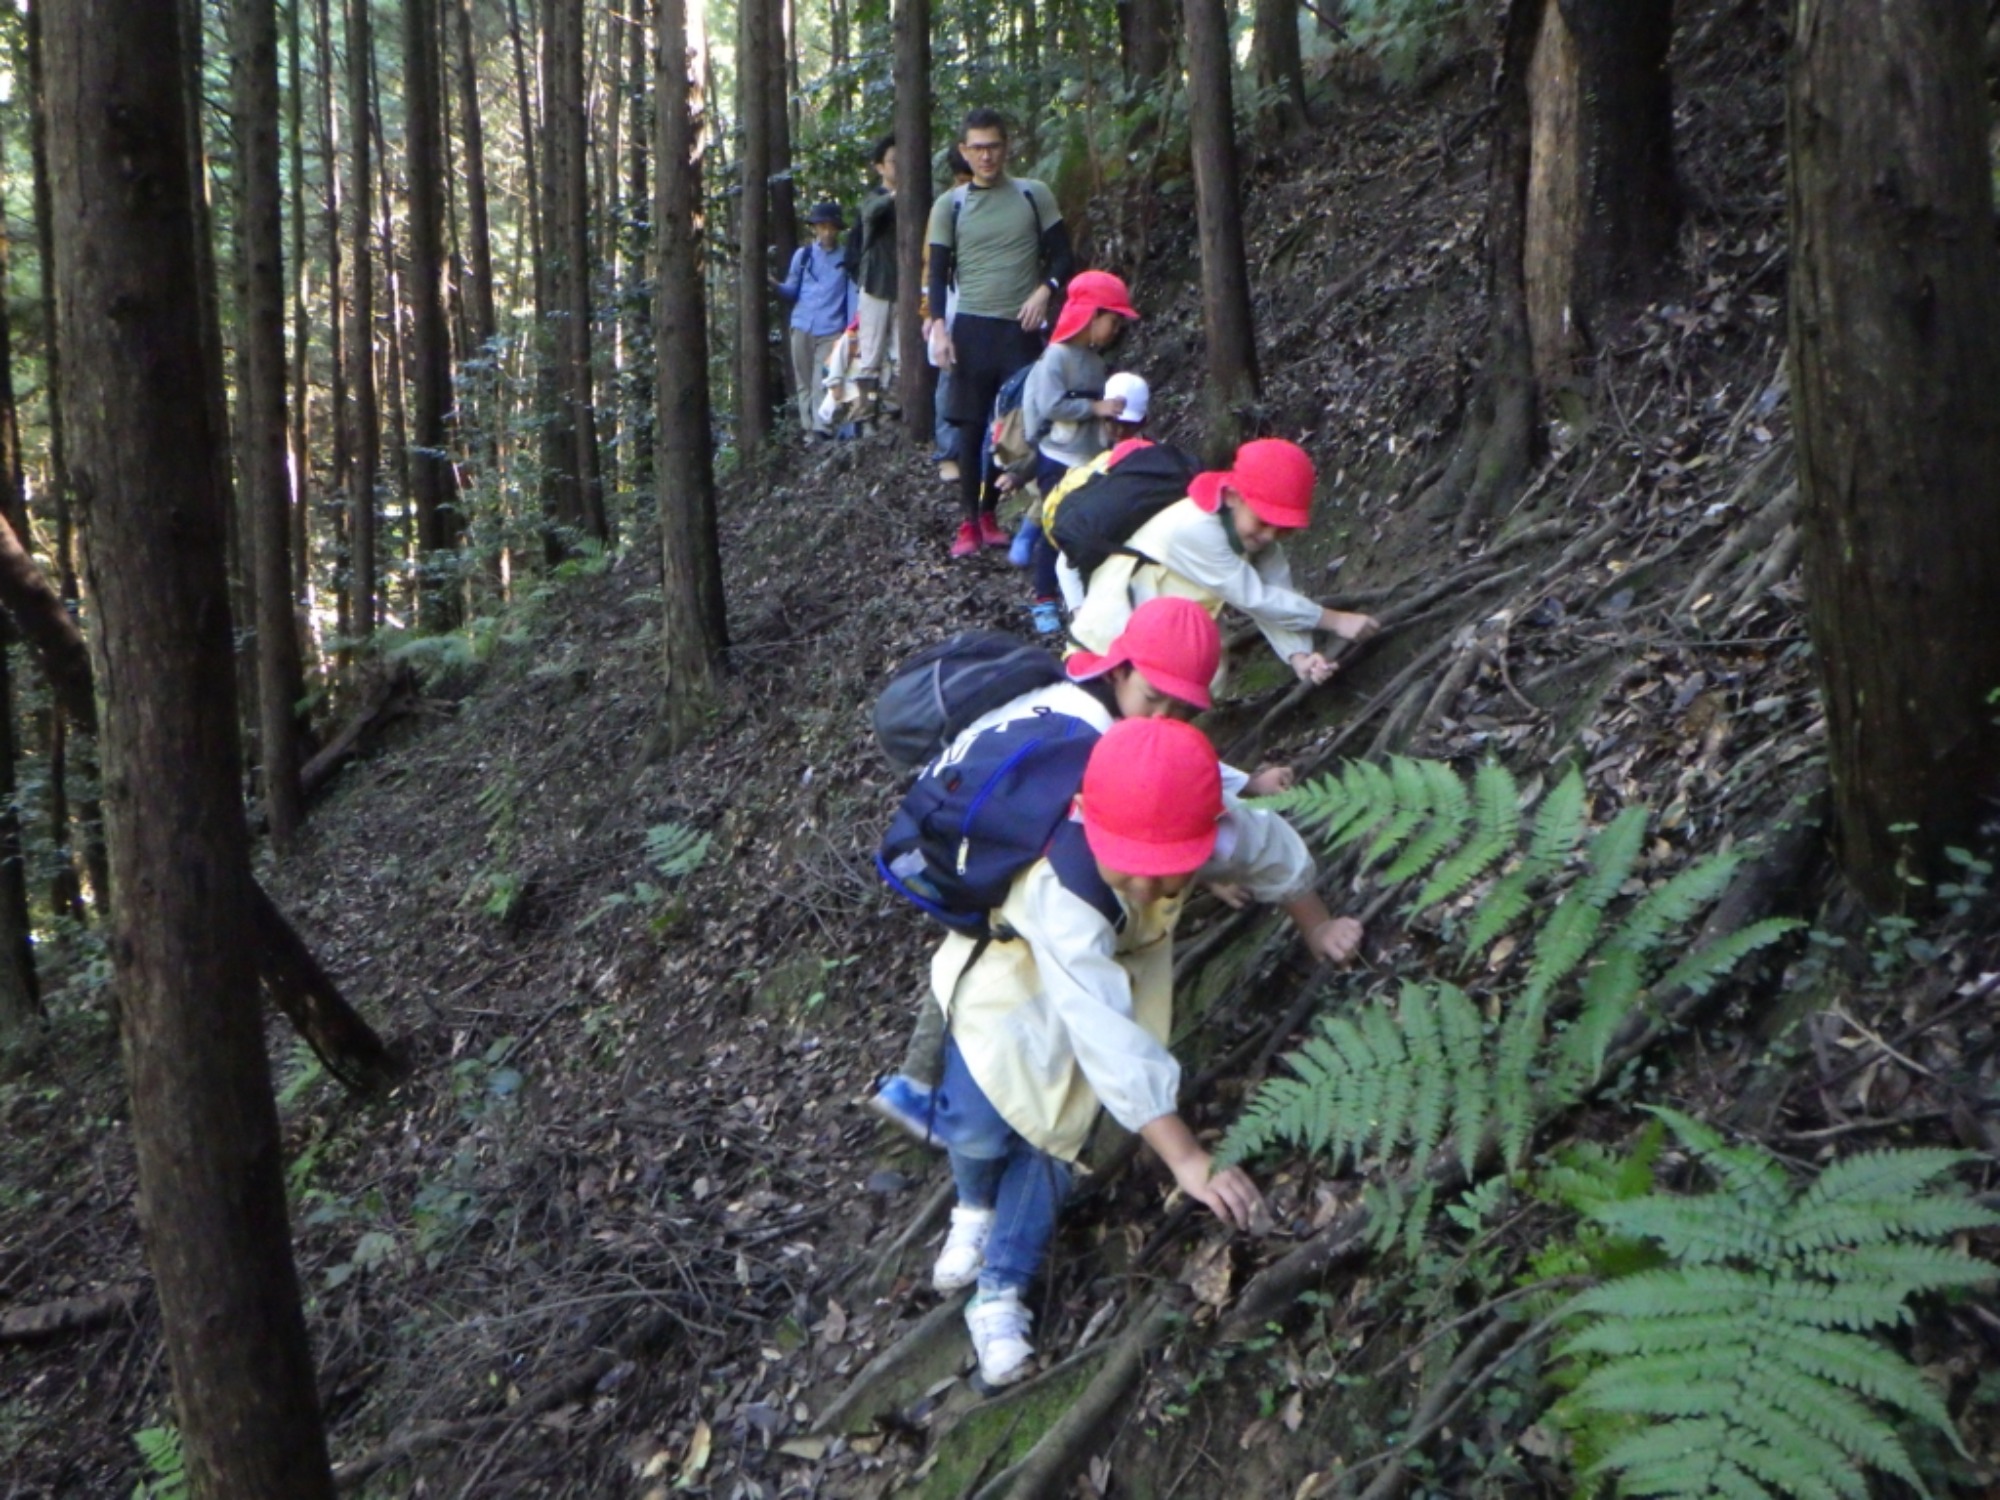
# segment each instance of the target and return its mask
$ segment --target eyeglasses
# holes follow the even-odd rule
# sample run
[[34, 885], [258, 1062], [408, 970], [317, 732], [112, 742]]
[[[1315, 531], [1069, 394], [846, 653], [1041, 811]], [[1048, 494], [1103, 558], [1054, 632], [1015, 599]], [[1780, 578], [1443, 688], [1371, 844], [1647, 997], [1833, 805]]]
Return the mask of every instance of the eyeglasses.
[[1006, 141], [994, 142], [968, 143], [961, 146], [962, 153], [970, 154], [979, 154], [1000, 153], [1005, 151], [1007, 147]]

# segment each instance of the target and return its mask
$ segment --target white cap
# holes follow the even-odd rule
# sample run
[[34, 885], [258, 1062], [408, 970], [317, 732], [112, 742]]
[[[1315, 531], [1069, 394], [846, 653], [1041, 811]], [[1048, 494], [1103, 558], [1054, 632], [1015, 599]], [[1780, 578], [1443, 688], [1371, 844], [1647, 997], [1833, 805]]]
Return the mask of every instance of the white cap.
[[1104, 394], [1105, 399], [1123, 398], [1125, 404], [1121, 415], [1114, 420], [1126, 423], [1143, 422], [1147, 416], [1151, 388], [1143, 377], [1133, 372], [1121, 371], [1111, 375], [1105, 383]]

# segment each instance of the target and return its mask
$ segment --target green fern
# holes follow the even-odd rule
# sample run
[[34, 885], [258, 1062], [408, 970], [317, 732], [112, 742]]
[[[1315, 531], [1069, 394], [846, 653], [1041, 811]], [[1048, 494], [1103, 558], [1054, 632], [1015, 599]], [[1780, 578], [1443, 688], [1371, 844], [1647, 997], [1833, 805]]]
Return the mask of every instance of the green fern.
[[659, 875], [667, 879], [680, 879], [694, 873], [706, 860], [713, 839], [709, 834], [675, 822], [651, 826], [646, 833], [647, 858]]
[[1869, 1334], [1907, 1321], [1913, 1296], [1991, 1282], [1996, 1268], [1936, 1241], [1965, 1230], [2000, 1226], [2000, 1217], [1938, 1181], [1973, 1155], [1941, 1150], [1879, 1151], [1838, 1162], [1801, 1191], [1776, 1159], [1756, 1148], [1728, 1146], [1714, 1130], [1670, 1109], [1654, 1109], [1720, 1187], [1696, 1198], [1655, 1193], [1587, 1205], [1585, 1216], [1611, 1235], [1655, 1243], [1671, 1264], [1608, 1281], [1570, 1301], [1564, 1313], [1575, 1329], [1558, 1348], [1557, 1381], [1574, 1386], [1553, 1413], [1576, 1437], [1587, 1483], [1615, 1476], [1621, 1493], [1665, 1497], [1865, 1497], [1868, 1469], [1892, 1474], [1927, 1494], [1892, 1420], [1900, 1412], [1958, 1443], [1949, 1413], [1916, 1368]]
[[[1468, 955], [1478, 955], [1531, 905], [1550, 907], [1548, 916], [1526, 936], [1527, 970], [1515, 988], [1497, 993], [1490, 1025], [1471, 996], [1450, 983], [1404, 984], [1397, 1004], [1324, 1019], [1281, 1076], [1264, 1084], [1224, 1143], [1225, 1160], [1238, 1160], [1274, 1146], [1300, 1146], [1337, 1164], [1405, 1151], [1424, 1162], [1450, 1138], [1468, 1173], [1490, 1141], [1511, 1168], [1523, 1163], [1539, 1120], [1577, 1100], [1598, 1079], [1611, 1041], [1653, 992], [1674, 985], [1708, 986], [1748, 954], [1797, 924], [1779, 921], [1756, 924], [1668, 965], [1667, 943], [1719, 895], [1738, 862], [1733, 854], [1699, 860], [1634, 900], [1625, 896], [1644, 847], [1648, 814], [1638, 806], [1623, 810], [1584, 843], [1586, 799], [1581, 777], [1572, 770], [1542, 800], [1516, 864], [1493, 882], [1462, 940]], [[1443, 763], [1397, 758], [1387, 770], [1354, 763], [1285, 797], [1286, 807], [1337, 845], [1368, 841], [1363, 861], [1394, 857], [1382, 877], [1396, 883], [1435, 867], [1417, 899], [1451, 900], [1515, 852], [1523, 823], [1518, 788], [1505, 770], [1488, 764], [1475, 773], [1471, 789]]]

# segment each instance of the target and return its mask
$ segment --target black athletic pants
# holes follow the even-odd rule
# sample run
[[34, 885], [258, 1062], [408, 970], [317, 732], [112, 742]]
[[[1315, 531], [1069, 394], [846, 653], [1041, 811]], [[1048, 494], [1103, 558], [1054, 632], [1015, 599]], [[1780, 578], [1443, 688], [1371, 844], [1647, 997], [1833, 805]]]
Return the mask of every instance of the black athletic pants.
[[1014, 319], [958, 314], [951, 323], [956, 361], [952, 384], [952, 408], [944, 415], [957, 426], [960, 493], [965, 519], [975, 521], [981, 508], [992, 509], [992, 495], [981, 496], [985, 481], [981, 446], [999, 388], [1011, 375], [1038, 359], [1043, 349], [1042, 335], [1025, 332]]

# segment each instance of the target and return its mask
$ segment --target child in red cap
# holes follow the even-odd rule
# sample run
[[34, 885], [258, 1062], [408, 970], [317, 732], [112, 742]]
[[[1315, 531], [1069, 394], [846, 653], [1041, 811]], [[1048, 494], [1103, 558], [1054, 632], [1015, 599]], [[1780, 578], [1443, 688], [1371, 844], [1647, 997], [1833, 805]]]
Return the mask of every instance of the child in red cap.
[[1172, 1021], [1172, 934], [1186, 889], [1214, 851], [1223, 810], [1221, 777], [1213, 748], [1199, 730], [1169, 718], [1122, 720], [1103, 734], [1090, 758], [1077, 804], [1040, 859], [1018, 877], [995, 918], [998, 937], [982, 948], [959, 934], [945, 939], [932, 963], [933, 992], [952, 1028], [937, 1096], [936, 1129], [949, 1151], [960, 1202], [933, 1277], [942, 1289], [979, 1284], [965, 1316], [986, 1384], [1001, 1386], [1027, 1375], [1034, 1354], [1024, 1293], [1041, 1266], [1076, 1158], [1101, 1107], [1159, 1154], [1182, 1189], [1234, 1227], [1247, 1227], [1263, 1206], [1258, 1189], [1239, 1168], [1219, 1172], [1176, 1109], [1181, 1070], [1166, 1045]]
[[[1213, 619], [1191, 600], [1164, 597], [1141, 605], [1107, 654], [1076, 651], [1064, 662], [1068, 681], [1024, 694], [970, 724], [954, 743], [954, 750], [985, 731], [1036, 713], [1061, 714], [1082, 721], [1100, 735], [1121, 719], [1188, 718], [1212, 706], [1208, 685], [1221, 660], [1221, 635]], [[1267, 766], [1252, 776], [1223, 764], [1224, 811], [1215, 854], [1200, 873], [1200, 882], [1234, 906], [1253, 901], [1279, 905], [1295, 924], [1309, 952], [1317, 959], [1344, 965], [1356, 953], [1364, 931], [1355, 919], [1332, 915], [1317, 891], [1318, 867], [1302, 839], [1276, 811], [1241, 801], [1290, 786], [1290, 767]], [[945, 1019], [936, 1004], [923, 1005], [899, 1070], [881, 1080], [865, 1107], [922, 1144], [940, 1145], [933, 1129], [934, 1093], [940, 1074]]]
[[1357, 642], [1374, 633], [1379, 623], [1370, 616], [1326, 608], [1294, 590], [1279, 538], [1308, 524], [1315, 479], [1314, 465], [1300, 446], [1281, 439], [1258, 439], [1240, 446], [1229, 470], [1202, 472], [1190, 483], [1188, 497], [1164, 509], [1134, 532], [1123, 551], [1095, 569], [1070, 627], [1073, 637], [1087, 648], [1100, 650], [1121, 631], [1137, 605], [1160, 595], [1192, 598], [1214, 615], [1227, 603], [1251, 616], [1273, 648], [1304, 682], [1325, 682], [1335, 667], [1315, 649], [1311, 634], [1317, 628]]
[[[1035, 448], [1030, 463], [1000, 477], [999, 486], [1004, 491], [1034, 482], [1042, 496], [1048, 496], [1074, 466], [1091, 462], [1105, 447], [1103, 421], [1121, 418], [1127, 398], [1107, 392], [1108, 369], [1103, 356], [1122, 336], [1126, 322], [1140, 319], [1123, 279], [1105, 271], [1084, 271], [1071, 278], [1049, 345], [1031, 369], [1022, 392], [1023, 430]], [[1039, 505], [1031, 505], [1016, 540], [1026, 539], [1026, 565], [1034, 569], [1035, 599], [1030, 611], [1038, 632], [1055, 635], [1062, 627], [1053, 547], [1040, 535]]]

